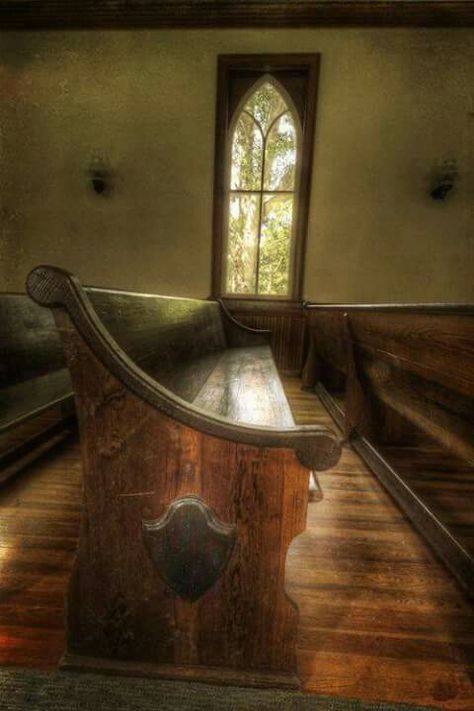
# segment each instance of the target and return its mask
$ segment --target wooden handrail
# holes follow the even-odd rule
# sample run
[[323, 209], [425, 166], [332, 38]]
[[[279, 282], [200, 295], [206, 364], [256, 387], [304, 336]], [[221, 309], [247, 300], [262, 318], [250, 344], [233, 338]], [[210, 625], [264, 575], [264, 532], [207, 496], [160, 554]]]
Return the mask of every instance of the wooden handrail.
[[469, 313], [474, 313], [474, 304], [470, 303], [411, 303], [326, 303], [310, 302], [308, 301], [304, 303], [304, 309], [308, 311], [313, 310], [327, 310], [344, 311], [348, 310], [367, 311], [391, 311], [408, 312], [431, 313]]

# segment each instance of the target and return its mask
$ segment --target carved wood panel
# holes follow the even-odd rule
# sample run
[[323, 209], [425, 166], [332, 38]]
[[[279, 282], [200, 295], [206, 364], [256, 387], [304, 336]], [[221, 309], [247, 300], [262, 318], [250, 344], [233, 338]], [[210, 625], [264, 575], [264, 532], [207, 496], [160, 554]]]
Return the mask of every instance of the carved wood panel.
[[[295, 686], [297, 611], [285, 594], [285, 560], [291, 540], [305, 529], [308, 490], [308, 471], [289, 449], [252, 446], [201, 433], [164, 415], [124, 387], [95, 357], [61, 310], [58, 318], [73, 379], [79, 414], [84, 474], [84, 512], [81, 538], [69, 590], [67, 612], [68, 661], [101, 658], [96, 667], [105, 665], [104, 659], [125, 661], [135, 673], [145, 666], [156, 674], [209, 679], [209, 669], [217, 669], [217, 679], [231, 678], [239, 683], [266, 684]], [[176, 595], [156, 569], [143, 538], [141, 522], [162, 518], [173, 501], [190, 495], [202, 498], [221, 522], [236, 527], [234, 550], [217, 581], [194, 602]]]

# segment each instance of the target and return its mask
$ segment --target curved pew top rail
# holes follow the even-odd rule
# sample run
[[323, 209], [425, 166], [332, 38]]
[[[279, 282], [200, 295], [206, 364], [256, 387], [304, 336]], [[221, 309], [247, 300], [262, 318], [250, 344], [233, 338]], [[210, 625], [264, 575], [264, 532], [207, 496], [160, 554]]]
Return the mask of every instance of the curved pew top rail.
[[[52, 308], [64, 308], [80, 334], [95, 355], [113, 374], [120, 381], [139, 397], [166, 415], [201, 432], [232, 441], [263, 447], [287, 448], [294, 450], [298, 460], [306, 468], [317, 471], [325, 470], [337, 464], [341, 450], [341, 442], [337, 435], [325, 427], [313, 425], [303, 425], [283, 428], [246, 425], [227, 418], [215, 415], [192, 404], [165, 387], [138, 366], [119, 345], [98, 315], [89, 296], [96, 292], [105, 292], [109, 290], [83, 287], [77, 277], [62, 269], [51, 266], [38, 266], [27, 277], [27, 292], [38, 304]], [[223, 309], [223, 314], [226, 332], [232, 326], [241, 328], [244, 335], [255, 330], [241, 326]]]

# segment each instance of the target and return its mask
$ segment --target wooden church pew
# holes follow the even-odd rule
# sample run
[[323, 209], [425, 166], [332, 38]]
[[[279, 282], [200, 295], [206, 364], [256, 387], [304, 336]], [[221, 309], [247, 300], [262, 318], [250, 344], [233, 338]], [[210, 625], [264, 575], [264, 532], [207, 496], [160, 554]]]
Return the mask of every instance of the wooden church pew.
[[38, 303], [52, 308], [61, 335], [76, 396], [84, 471], [84, 510], [81, 539], [68, 593], [66, 666], [259, 686], [298, 687], [296, 672], [297, 610], [285, 594], [285, 561], [291, 541], [305, 529], [309, 470], [329, 469], [338, 460], [341, 445], [335, 434], [321, 426], [295, 426], [267, 344], [268, 333], [240, 326], [218, 302], [132, 294], [82, 287], [76, 277], [52, 267], [38, 267], [28, 278], [28, 291]]
[[[428, 305], [424, 306], [382, 305], [325, 305], [307, 304], [308, 325], [311, 336], [311, 346], [303, 373], [304, 387], [314, 387], [341, 427], [415, 524], [430, 542], [465, 587], [474, 589], [474, 552], [466, 537], [459, 535], [461, 516], [464, 527], [468, 524], [464, 510], [457, 516], [454, 505], [449, 511], [441, 499], [439, 475], [432, 485], [438, 493], [430, 494], [426, 471], [422, 482], [409, 479], [409, 457], [413, 459], [413, 471], [421, 469], [417, 459], [431, 459], [433, 466], [437, 458], [432, 454], [430, 458], [421, 452], [439, 452], [437, 459], [446, 465], [446, 497], [456, 498], [448, 487], [453, 469], [463, 473], [462, 478], [467, 497], [474, 495], [474, 307], [467, 305]], [[403, 461], [403, 473], [396, 468]]]
[[69, 373], [66, 367], [59, 337], [51, 314], [37, 306], [26, 294], [0, 294], [0, 481], [4, 480], [65, 437], [73, 426], [73, 395]]

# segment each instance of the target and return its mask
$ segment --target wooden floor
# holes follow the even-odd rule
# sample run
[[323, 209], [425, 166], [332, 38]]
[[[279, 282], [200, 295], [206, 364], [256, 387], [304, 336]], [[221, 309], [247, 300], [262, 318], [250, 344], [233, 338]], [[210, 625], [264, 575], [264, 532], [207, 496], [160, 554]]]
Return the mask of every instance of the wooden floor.
[[[469, 677], [469, 663], [473, 664], [474, 636], [474, 612], [461, 591], [353, 451], [346, 448], [339, 464], [331, 471], [318, 475], [325, 495], [323, 501], [309, 505], [307, 532], [295, 540], [288, 557], [288, 591], [300, 607], [299, 667], [306, 691], [372, 700], [399, 701], [461, 711], [474, 710], [474, 692]], [[79, 531], [81, 472], [77, 442], [71, 442], [42, 460], [0, 490], [0, 664], [50, 668], [57, 665], [64, 645], [63, 600]], [[285, 384], [295, 417], [299, 423], [333, 424], [314, 395], [300, 391], [298, 379], [286, 378]]]
[[467, 551], [474, 555], [474, 467], [448, 451], [430, 443], [424, 446], [410, 447], [381, 446], [381, 451], [388, 462], [393, 466], [408, 485], [430, 508]]

